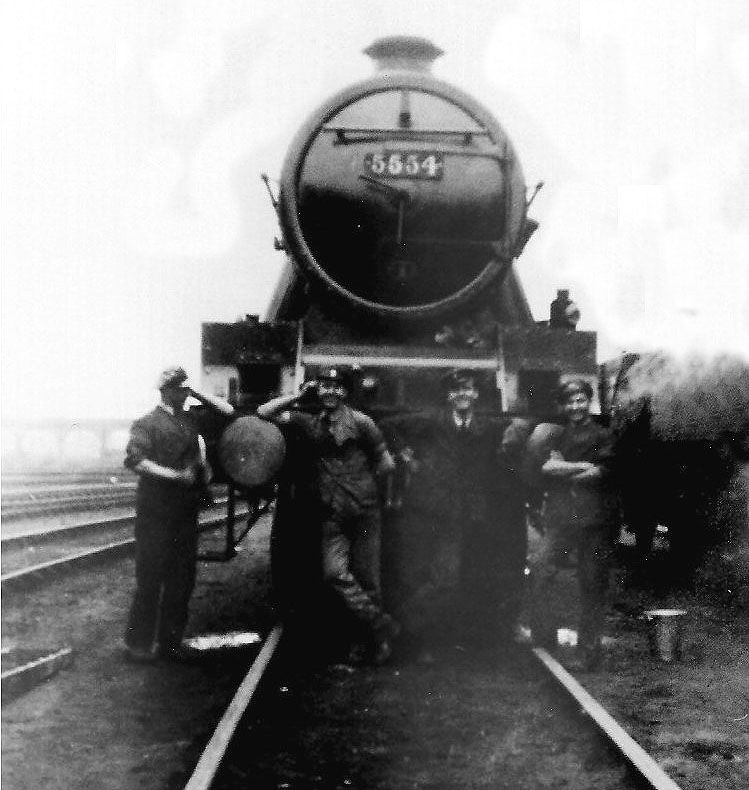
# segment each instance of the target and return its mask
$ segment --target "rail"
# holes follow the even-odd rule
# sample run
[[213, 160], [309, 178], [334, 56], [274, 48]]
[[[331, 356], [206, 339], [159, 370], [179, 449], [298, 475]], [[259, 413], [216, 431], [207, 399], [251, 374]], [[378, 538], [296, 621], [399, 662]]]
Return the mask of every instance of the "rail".
[[103, 483], [80, 485], [31, 486], [11, 489], [3, 491], [1, 512], [3, 520], [28, 518], [35, 516], [80, 510], [111, 507], [120, 504], [131, 504], [134, 500], [136, 483], [109, 484]]
[[581, 707], [583, 712], [590, 717], [602, 734], [607, 738], [622, 757], [653, 790], [681, 790], [678, 786], [657, 763], [624, 729], [582, 686], [570, 673], [545, 650], [541, 648], [534, 648], [532, 652], [541, 664], [552, 676], [555, 680]]
[[[123, 540], [115, 541], [99, 547], [88, 549], [60, 558], [26, 567], [1, 575], [0, 582], [3, 592], [8, 592], [37, 583], [53, 572], [65, 572], [94, 561], [113, 559], [131, 553], [135, 547], [135, 538], [128, 538]], [[221, 515], [201, 519], [199, 523], [199, 532], [205, 532], [227, 523], [227, 515]], [[118, 521], [118, 518], [102, 522], [92, 522], [83, 526], [91, 531], [100, 525]], [[249, 511], [243, 511], [235, 515], [246, 516]], [[122, 521], [132, 520], [132, 515]]]
[[[578, 704], [581, 710], [609, 742], [619, 756], [635, 773], [637, 786], [650, 788], [654, 790], [681, 790], [679, 786], [658, 764], [624, 729], [582, 686], [570, 673], [545, 650], [531, 647], [530, 651], [538, 661], [539, 668], [553, 678], [562, 690]], [[222, 717], [201, 756], [184, 790], [209, 790], [224, 759], [239, 722], [251, 703], [255, 692], [277, 649], [283, 632], [283, 626], [276, 624]]]
[[254, 693], [278, 647], [283, 633], [283, 626], [279, 624], [272, 629], [261, 650], [238, 689], [202, 754], [185, 790], [208, 790], [212, 784], [233, 736], [240, 721], [252, 700]]

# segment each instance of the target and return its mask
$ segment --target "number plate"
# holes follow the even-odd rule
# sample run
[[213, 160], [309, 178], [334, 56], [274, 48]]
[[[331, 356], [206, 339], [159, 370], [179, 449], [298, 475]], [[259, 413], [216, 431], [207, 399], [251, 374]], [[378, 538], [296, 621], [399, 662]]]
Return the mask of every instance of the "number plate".
[[431, 151], [423, 151], [385, 150], [381, 152], [366, 154], [364, 160], [365, 171], [374, 176], [389, 178], [430, 179], [438, 180], [442, 178], [444, 166], [441, 153]]

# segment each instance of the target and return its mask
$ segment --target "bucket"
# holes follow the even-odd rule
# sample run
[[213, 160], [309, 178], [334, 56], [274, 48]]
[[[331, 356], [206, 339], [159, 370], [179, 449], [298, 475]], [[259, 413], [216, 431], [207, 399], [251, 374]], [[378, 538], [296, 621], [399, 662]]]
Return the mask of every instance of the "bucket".
[[672, 662], [681, 659], [681, 641], [684, 617], [688, 613], [682, 609], [657, 609], [645, 611], [644, 616], [648, 624], [648, 634], [651, 654], [660, 660], [666, 662]]

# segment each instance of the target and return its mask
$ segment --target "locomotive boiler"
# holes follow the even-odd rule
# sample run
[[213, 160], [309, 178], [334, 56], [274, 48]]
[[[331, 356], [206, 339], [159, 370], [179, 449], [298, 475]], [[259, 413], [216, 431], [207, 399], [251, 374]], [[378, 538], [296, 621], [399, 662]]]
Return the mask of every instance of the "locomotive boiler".
[[432, 75], [430, 66], [442, 52], [427, 40], [401, 36], [378, 40], [365, 51], [376, 63], [375, 76], [343, 89], [314, 111], [293, 140], [283, 166], [278, 197], [271, 193], [282, 233], [275, 246], [285, 254], [284, 266], [264, 321], [254, 317], [232, 324], [203, 324], [202, 371], [208, 388], [248, 407], [277, 393], [295, 390], [304, 376], [327, 364], [356, 365], [360, 370], [354, 399], [375, 415], [437, 409], [441, 401], [438, 383], [447, 368], [471, 368], [492, 396], [483, 400], [489, 410], [543, 417], [553, 410], [553, 393], [563, 378], [577, 376], [596, 382], [595, 333], [576, 331], [572, 305], [562, 292], [550, 321], [534, 321], [513, 265], [538, 224], [528, 216], [529, 197], [519, 158], [505, 130], [489, 110], [468, 94]]

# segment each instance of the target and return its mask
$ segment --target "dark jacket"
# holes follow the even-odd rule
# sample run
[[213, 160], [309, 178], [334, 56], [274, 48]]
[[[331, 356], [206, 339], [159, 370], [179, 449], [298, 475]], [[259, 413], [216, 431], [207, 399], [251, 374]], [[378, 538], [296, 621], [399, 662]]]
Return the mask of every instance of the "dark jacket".
[[452, 414], [448, 412], [438, 417], [406, 417], [383, 424], [383, 428], [392, 441], [396, 453], [407, 447], [413, 451], [415, 463], [409, 491], [406, 496], [407, 505], [432, 517], [438, 516], [456, 520], [482, 521], [498, 519], [523, 509], [524, 499], [518, 471], [529, 429], [523, 420], [499, 420], [474, 414], [471, 423], [461, 430], [456, 426]]
[[588, 461], [597, 465], [602, 473], [599, 478], [576, 483], [568, 478], [554, 478], [542, 475], [541, 479], [546, 492], [546, 507], [545, 520], [548, 526], [576, 525], [583, 527], [611, 524], [617, 507], [617, 499], [613, 482], [614, 445], [612, 432], [592, 420], [586, 424], [578, 426], [570, 425], [558, 428], [549, 434], [548, 440], [542, 450], [536, 452], [535, 462], [540, 469], [553, 451], [559, 452], [566, 462]]
[[327, 423], [325, 412], [313, 415], [302, 412], [291, 412], [281, 428], [293, 439], [293, 433], [307, 443], [307, 454], [314, 464], [319, 498], [329, 504], [341, 491], [361, 505], [375, 504], [378, 498], [375, 470], [378, 459], [386, 447], [382, 433], [370, 416], [342, 404]]
[[[146, 459], [170, 468], [182, 468], [192, 465], [201, 465], [201, 460], [197, 429], [190, 415], [185, 412], [176, 417], [159, 406], [133, 423], [125, 453], [125, 466], [133, 470], [142, 460]], [[198, 485], [192, 488], [187, 488], [175, 482], [148, 476], [140, 475], [138, 482], [136, 508], [139, 515], [151, 510], [170, 510], [176, 507], [197, 510], [202, 487]]]

